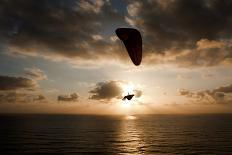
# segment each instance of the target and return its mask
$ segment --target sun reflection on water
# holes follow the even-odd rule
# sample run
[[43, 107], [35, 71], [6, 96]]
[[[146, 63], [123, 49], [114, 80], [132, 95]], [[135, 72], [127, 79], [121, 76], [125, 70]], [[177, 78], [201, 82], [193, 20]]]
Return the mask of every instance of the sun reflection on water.
[[144, 149], [143, 151], [145, 145], [143, 139], [142, 140], [143, 131], [142, 131], [138, 122], [139, 118], [137, 116], [126, 114], [128, 115], [124, 116], [121, 122], [120, 129], [118, 133], [117, 143], [114, 144], [115, 146], [119, 151], [119, 152], [127, 154], [143, 154]]
[[129, 115], [125, 117], [127, 121], [128, 120], [132, 120], [136, 119], [136, 117], [132, 115]]

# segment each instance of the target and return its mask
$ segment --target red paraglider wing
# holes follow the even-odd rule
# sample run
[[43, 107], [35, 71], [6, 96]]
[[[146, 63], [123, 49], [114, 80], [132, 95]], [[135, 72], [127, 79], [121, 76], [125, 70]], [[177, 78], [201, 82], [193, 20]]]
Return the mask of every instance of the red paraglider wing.
[[138, 30], [131, 28], [118, 28], [116, 31], [116, 33], [120, 40], [122, 40], [125, 46], [132, 61], [136, 66], [140, 65], [142, 58], [142, 38], [140, 32]]

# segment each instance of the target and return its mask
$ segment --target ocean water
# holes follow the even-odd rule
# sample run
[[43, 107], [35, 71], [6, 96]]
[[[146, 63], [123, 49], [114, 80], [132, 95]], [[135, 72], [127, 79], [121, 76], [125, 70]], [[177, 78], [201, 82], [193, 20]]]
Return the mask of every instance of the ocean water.
[[19, 115], [14, 115], [0, 115], [0, 150], [1, 154], [147, 154], [220, 154], [232, 154], [232, 115], [227, 114], [221, 115], [149, 115], [125, 116], [108, 116], [74, 115]]

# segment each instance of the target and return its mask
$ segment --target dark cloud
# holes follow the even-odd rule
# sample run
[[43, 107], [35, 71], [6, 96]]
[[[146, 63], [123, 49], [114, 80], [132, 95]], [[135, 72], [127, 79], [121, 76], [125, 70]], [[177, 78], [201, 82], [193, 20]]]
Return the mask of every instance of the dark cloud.
[[122, 61], [130, 61], [126, 52], [122, 50], [122, 44], [118, 41], [111, 40], [110, 36], [114, 35], [114, 29], [118, 27], [128, 26], [127, 22], [141, 31], [143, 38], [144, 50], [143, 64], [160, 64], [167, 63], [176, 64], [183, 67], [212, 66], [220, 64], [232, 64], [232, 28], [232, 1], [220, 0], [171, 0], [173, 1], [164, 0], [128, 1], [128, 14], [124, 15], [120, 12], [115, 10], [110, 1], [106, 0], [93, 1], [89, 0], [81, 0], [77, 1], [73, 0], [59, 0], [55, 1], [49, 0], [17, 0], [17, 2], [10, 0], [2, 0], [0, 3], [0, 40], [10, 52], [12, 54], [18, 54], [28, 56], [37, 56], [57, 60], [69, 59], [76, 63], [87, 62], [95, 64], [96, 61], [101, 60], [109, 61], [113, 58]]
[[232, 24], [232, 1], [216, 0], [175, 0], [171, 1], [165, 0], [150, 0], [148, 1], [131, 1], [127, 8], [129, 14], [127, 18], [128, 22], [137, 27], [143, 32], [144, 44], [145, 51], [144, 56], [145, 63], [155, 64], [156, 63], [175, 63], [185, 67], [196, 66], [211, 66], [226, 62], [231, 63], [232, 49], [232, 28], [231, 30]]
[[0, 90], [5, 91], [9, 90], [13, 90], [22, 89], [31, 90], [35, 89], [37, 85], [36, 81], [26, 78], [22, 77], [5, 76], [0, 75]]
[[104, 39], [100, 34], [106, 26], [108, 29], [113, 23], [117, 25], [121, 23], [125, 24], [123, 16], [114, 11], [109, 1], [102, 0], [96, 1], [87, 1], [81, 0], [77, 1], [73, 0], [59, 0], [55, 1], [49, 0], [43, 0], [39, 1], [35, 0], [19, 0], [16, 2], [12, 0], [2, 0], [0, 3], [0, 29], [1, 33], [0, 38], [8, 42], [8, 48], [12, 53], [33, 56], [40, 56], [53, 59], [65, 58], [85, 60], [93, 60], [100, 59], [103, 57], [112, 57], [112, 55], [118, 56], [117, 52], [111, 52], [114, 43], [108, 39]]
[[36, 91], [38, 87], [37, 81], [23, 77], [4, 76], [1, 75], [0, 78], [0, 103], [32, 103], [36, 101], [37, 102], [46, 101], [46, 99], [43, 95], [39, 94], [39, 96]]
[[232, 84], [227, 86], [222, 86], [213, 90], [213, 93], [217, 92], [228, 93], [232, 93]]
[[180, 95], [185, 96], [192, 96], [192, 93], [188, 90], [184, 89], [180, 89], [179, 92]]
[[46, 74], [41, 70], [38, 68], [25, 68], [24, 71], [25, 75], [26, 75], [36, 80], [43, 80], [47, 78]]
[[231, 85], [223, 86], [220, 87], [212, 90], [193, 91], [192, 91], [184, 89], [179, 90], [179, 94], [195, 100], [200, 103], [210, 103], [223, 104], [227, 104], [232, 103], [232, 83]]
[[115, 81], [109, 81], [105, 82], [100, 82], [95, 85], [97, 86], [88, 92], [93, 95], [90, 96], [90, 99], [99, 100], [110, 100], [114, 98], [121, 98], [122, 96], [122, 89], [119, 82]]
[[69, 95], [58, 95], [57, 100], [60, 101], [78, 101], [79, 96], [78, 95], [77, 93], [73, 93]]

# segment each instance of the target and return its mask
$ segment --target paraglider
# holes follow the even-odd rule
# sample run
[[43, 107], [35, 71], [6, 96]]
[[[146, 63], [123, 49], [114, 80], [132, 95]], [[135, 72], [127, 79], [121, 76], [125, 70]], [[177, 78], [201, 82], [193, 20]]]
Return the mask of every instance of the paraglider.
[[118, 37], [124, 44], [131, 59], [135, 66], [136, 64], [136, 66], [140, 65], [142, 58], [142, 38], [140, 33], [137, 29], [131, 28], [119, 28], [115, 30]]
[[125, 97], [121, 100], [127, 100], [125, 99], [130, 100], [133, 98], [134, 94], [129, 95], [129, 92], [128, 95], [124, 96]]

